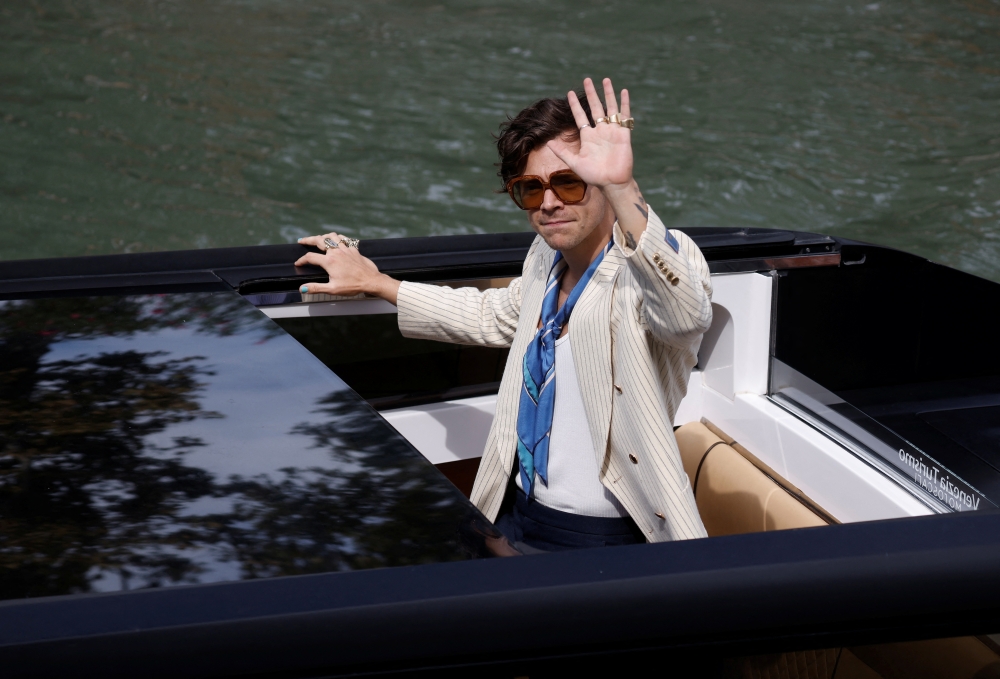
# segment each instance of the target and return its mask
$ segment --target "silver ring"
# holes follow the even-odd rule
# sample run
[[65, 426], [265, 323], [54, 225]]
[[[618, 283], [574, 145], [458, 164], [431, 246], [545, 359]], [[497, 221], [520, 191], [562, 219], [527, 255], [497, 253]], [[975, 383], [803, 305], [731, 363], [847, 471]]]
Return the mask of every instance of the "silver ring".
[[342, 243], [349, 248], [353, 248], [357, 249], [359, 244], [359, 239], [353, 238], [340, 239], [340, 243]]
[[326, 237], [328, 238], [324, 238], [324, 246], [325, 244], [328, 250], [332, 248], [339, 248], [338, 244], [331, 239], [332, 238]]

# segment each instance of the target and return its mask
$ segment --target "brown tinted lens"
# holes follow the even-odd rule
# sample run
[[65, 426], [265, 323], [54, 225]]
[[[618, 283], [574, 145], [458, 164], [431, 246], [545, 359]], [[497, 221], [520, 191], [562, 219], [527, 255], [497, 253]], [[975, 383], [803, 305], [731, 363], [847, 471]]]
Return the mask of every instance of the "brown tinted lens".
[[511, 195], [517, 205], [523, 209], [533, 209], [539, 207], [543, 201], [544, 193], [544, 189], [542, 184], [538, 179], [530, 178], [524, 178], [514, 182], [511, 187]]
[[579, 202], [583, 200], [585, 196], [587, 187], [586, 183], [574, 174], [561, 174], [550, 177], [550, 185], [553, 190], [563, 202], [570, 203]]

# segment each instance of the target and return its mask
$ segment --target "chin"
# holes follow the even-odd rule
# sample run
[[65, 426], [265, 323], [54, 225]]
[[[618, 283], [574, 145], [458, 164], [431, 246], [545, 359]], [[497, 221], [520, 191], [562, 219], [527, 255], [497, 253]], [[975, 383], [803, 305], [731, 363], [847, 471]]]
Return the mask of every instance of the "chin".
[[570, 250], [579, 245], [586, 238], [586, 234], [582, 234], [576, 230], [571, 231], [563, 229], [555, 229], [548, 231], [544, 229], [536, 228], [536, 233], [539, 233], [548, 246], [556, 250]]
[[570, 250], [579, 245], [580, 239], [575, 238], [562, 234], [545, 235], [543, 232], [542, 237], [548, 246], [555, 250], [561, 251]]

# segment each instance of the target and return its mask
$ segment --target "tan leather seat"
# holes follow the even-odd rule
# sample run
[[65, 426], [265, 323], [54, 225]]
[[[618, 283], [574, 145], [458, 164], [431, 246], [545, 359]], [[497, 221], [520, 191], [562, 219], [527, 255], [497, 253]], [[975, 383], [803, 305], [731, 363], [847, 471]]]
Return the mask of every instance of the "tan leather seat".
[[709, 535], [715, 536], [828, 525], [826, 521], [808, 508], [700, 422], [692, 422], [681, 427], [675, 432], [685, 469], [693, 488], [698, 508]]

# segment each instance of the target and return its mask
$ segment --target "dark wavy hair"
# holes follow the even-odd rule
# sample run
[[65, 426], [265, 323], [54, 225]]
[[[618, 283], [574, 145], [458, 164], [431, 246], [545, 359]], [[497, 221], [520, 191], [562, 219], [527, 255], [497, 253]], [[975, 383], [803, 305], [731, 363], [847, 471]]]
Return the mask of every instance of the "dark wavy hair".
[[[574, 140], [579, 139], [579, 131], [568, 102], [567, 98], [547, 98], [538, 101], [524, 109], [513, 118], [509, 117], [506, 122], [500, 125], [500, 132], [495, 137], [500, 160], [497, 174], [502, 182], [502, 188], [497, 192], [504, 192], [508, 181], [524, 173], [529, 154], [549, 141], [561, 136]], [[581, 91], [577, 95], [585, 110], [590, 124], [594, 125], [593, 118], [586, 103], [586, 94]]]

